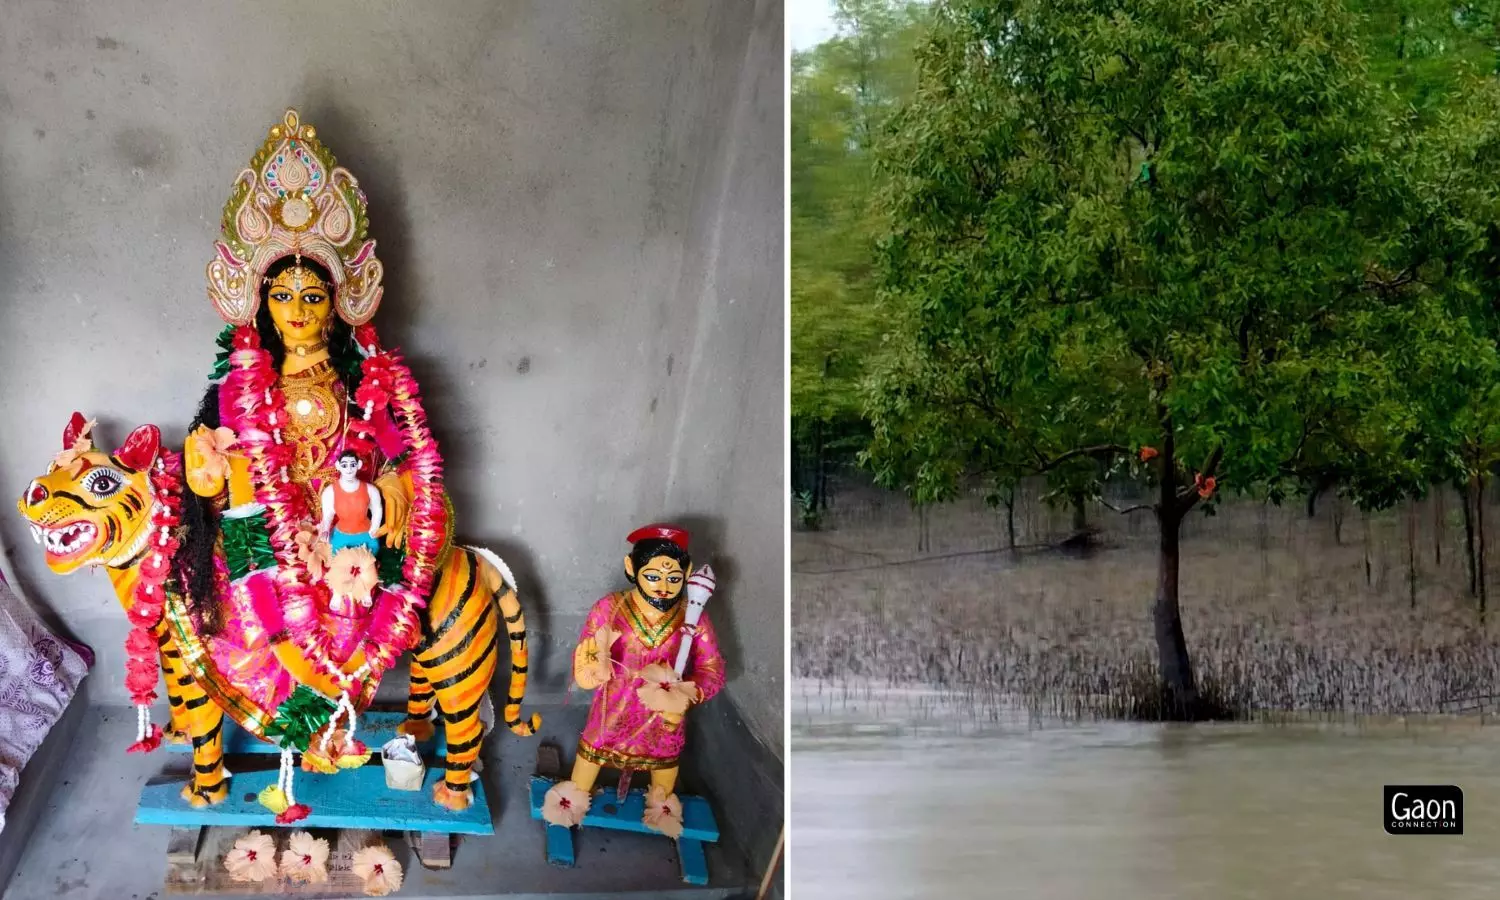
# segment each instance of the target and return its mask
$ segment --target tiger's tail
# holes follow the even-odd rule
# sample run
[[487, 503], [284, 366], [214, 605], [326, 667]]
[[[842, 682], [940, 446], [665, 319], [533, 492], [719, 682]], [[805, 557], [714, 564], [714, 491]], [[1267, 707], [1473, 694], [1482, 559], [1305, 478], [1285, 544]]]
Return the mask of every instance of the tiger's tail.
[[528, 719], [522, 719], [521, 707], [527, 682], [528, 654], [524, 616], [516, 594], [514, 577], [507, 565], [494, 553], [484, 548], [469, 547], [481, 562], [481, 577], [497, 603], [504, 622], [510, 646], [511, 672], [506, 702], [503, 708], [503, 723], [516, 735], [527, 736], [535, 734], [540, 729], [541, 717], [534, 712]]

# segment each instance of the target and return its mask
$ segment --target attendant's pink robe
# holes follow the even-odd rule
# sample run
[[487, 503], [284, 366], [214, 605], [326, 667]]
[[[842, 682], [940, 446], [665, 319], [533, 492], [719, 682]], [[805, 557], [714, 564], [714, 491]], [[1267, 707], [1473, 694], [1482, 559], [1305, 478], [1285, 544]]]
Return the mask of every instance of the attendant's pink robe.
[[[609, 649], [613, 676], [596, 690], [578, 750], [580, 757], [604, 767], [648, 770], [676, 767], [684, 742], [685, 720], [670, 724], [640, 701], [635, 690], [644, 683], [637, 673], [654, 662], [672, 668], [681, 645], [684, 603], [678, 603], [657, 642], [653, 644], [648, 630], [632, 613], [629, 592], [607, 595], [595, 604], [584, 623], [580, 643], [605, 626], [621, 634]], [[722, 688], [725, 679], [724, 662], [707, 612], [701, 616], [683, 677], [701, 690], [701, 700], [708, 700]]]

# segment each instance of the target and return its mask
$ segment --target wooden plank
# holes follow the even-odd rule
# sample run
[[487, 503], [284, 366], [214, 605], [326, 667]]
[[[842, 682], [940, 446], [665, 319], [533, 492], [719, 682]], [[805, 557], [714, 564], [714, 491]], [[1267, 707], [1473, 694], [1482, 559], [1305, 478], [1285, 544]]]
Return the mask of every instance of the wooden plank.
[[452, 836], [445, 833], [419, 832], [407, 832], [407, 841], [417, 859], [424, 868], [433, 869], [447, 869], [452, 867]]
[[677, 843], [681, 874], [684, 882], [696, 885], [707, 885], [708, 881], [707, 864], [702, 842], [688, 839], [679, 839]]
[[548, 823], [545, 827], [545, 840], [547, 860], [552, 865], [562, 867], [572, 867], [575, 863], [575, 851], [571, 829]]
[[[288, 827], [302, 829], [323, 827], [472, 834], [493, 834], [493, 825], [481, 781], [472, 781], [474, 801], [466, 811], [452, 812], [432, 802], [432, 787], [445, 775], [442, 769], [428, 769], [421, 791], [396, 791], [385, 787], [383, 768], [378, 763], [328, 776], [297, 771], [294, 785], [297, 801], [312, 807], [310, 816]], [[230, 782], [229, 797], [217, 806], [194, 808], [181, 797], [182, 780], [162, 780], [149, 783], [143, 788], [135, 819], [136, 823], [178, 826], [240, 826], [279, 828], [272, 813], [254, 799], [263, 788], [276, 783], [277, 770], [236, 773]]]
[[170, 830], [167, 849], [167, 859], [169, 864], [192, 864], [196, 862], [199, 846], [202, 839], [204, 829], [200, 827], [177, 827]]
[[[616, 803], [611, 789], [595, 795], [582, 824], [586, 827], [596, 827], [653, 835], [661, 833], [646, 826], [641, 820], [645, 805], [645, 790], [632, 789], [623, 804]], [[678, 794], [683, 806], [684, 829], [682, 837], [691, 840], [713, 843], [719, 840], [719, 831], [710, 806], [703, 797]], [[530, 786], [530, 802], [532, 819], [540, 820], [542, 806], [546, 792], [556, 782], [545, 777], [533, 776]]]
[[[352, 855], [364, 846], [383, 841], [377, 833], [369, 830], [349, 829], [336, 832], [313, 830], [313, 835], [329, 841], [328, 881], [318, 884], [296, 883], [277, 876], [260, 883], [242, 883], [233, 881], [223, 866], [223, 858], [233, 846], [234, 841], [249, 830], [244, 828], [209, 828], [205, 830], [204, 848], [197, 862], [191, 865], [169, 865], [165, 885], [165, 894], [177, 896], [293, 896], [329, 900], [363, 895], [363, 881], [352, 872]], [[401, 842], [384, 841], [406, 870], [410, 865], [410, 854]], [[287, 832], [269, 832], [276, 841], [278, 856], [286, 846]]]
[[[372, 750], [377, 750], [387, 742], [397, 737], [397, 727], [406, 720], [405, 712], [369, 710], [359, 716], [356, 737]], [[227, 716], [223, 720], [224, 753], [228, 755], [243, 754], [279, 754], [280, 749], [277, 745], [260, 739], [246, 731]], [[445, 730], [439, 720], [434, 725], [434, 736], [427, 741], [418, 743], [418, 750], [426, 761], [446, 754]], [[190, 753], [192, 748], [190, 743], [174, 744], [165, 742], [161, 749], [175, 753]]]

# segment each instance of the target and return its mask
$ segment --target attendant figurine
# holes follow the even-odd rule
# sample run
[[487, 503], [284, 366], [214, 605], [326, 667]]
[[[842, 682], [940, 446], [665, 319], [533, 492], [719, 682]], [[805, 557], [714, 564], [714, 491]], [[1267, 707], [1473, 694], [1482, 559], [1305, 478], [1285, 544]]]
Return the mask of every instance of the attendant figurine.
[[322, 518], [319, 528], [320, 536], [329, 541], [333, 553], [347, 547], [364, 546], [374, 555], [380, 548], [376, 535], [382, 523], [383, 511], [381, 494], [376, 486], [359, 478], [360, 462], [358, 455], [353, 450], [345, 450], [336, 458], [335, 467], [339, 473], [337, 481], [323, 489], [321, 498]]
[[543, 818], [550, 823], [571, 826], [580, 824], [591, 802], [591, 793], [602, 767], [620, 770], [622, 794], [634, 770], [649, 770], [651, 780], [643, 820], [650, 828], [675, 838], [682, 833], [681, 804], [674, 792], [684, 740], [683, 714], [689, 707], [712, 698], [725, 684], [725, 668], [713, 627], [702, 608], [715, 587], [712, 572], [707, 566], [695, 574], [689, 553], [687, 532], [672, 525], [649, 525], [628, 535], [631, 551], [624, 559], [624, 571], [634, 588], [604, 596], [591, 608], [574, 654], [574, 680], [585, 690], [596, 690], [569, 780], [553, 785], [543, 803]]

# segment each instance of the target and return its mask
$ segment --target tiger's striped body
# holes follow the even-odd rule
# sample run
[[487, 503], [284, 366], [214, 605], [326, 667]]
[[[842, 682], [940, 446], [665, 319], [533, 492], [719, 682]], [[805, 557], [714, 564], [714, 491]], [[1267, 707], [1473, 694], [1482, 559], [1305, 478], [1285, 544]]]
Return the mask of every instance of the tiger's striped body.
[[[521, 719], [528, 660], [524, 618], [505, 564], [487, 550], [453, 546], [445, 557], [424, 615], [421, 640], [414, 649], [407, 719], [401, 730], [421, 737], [432, 733], [431, 714], [435, 707], [444, 723], [447, 746], [446, 776], [435, 788], [434, 801], [452, 809], [466, 808], [472, 800], [470, 782], [483, 737], [479, 712], [498, 665], [502, 625], [510, 653], [511, 674], [503, 721], [516, 735], [534, 734], [541, 718]], [[55, 465], [32, 483], [18, 505], [42, 544], [46, 542], [48, 566], [61, 575], [85, 566], [105, 566], [122, 604], [129, 610], [144, 554], [139, 536], [154, 505], [147, 473], [150, 463], [136, 467], [92, 447], [80, 456], [85, 467], [79, 472]], [[192, 740], [194, 772], [183, 796], [196, 806], [215, 804], [228, 796], [228, 776], [223, 767], [223, 711], [202, 687], [202, 663], [188, 663], [164, 619], [155, 627], [171, 717], [169, 740]], [[65, 449], [74, 438], [65, 435]]]

